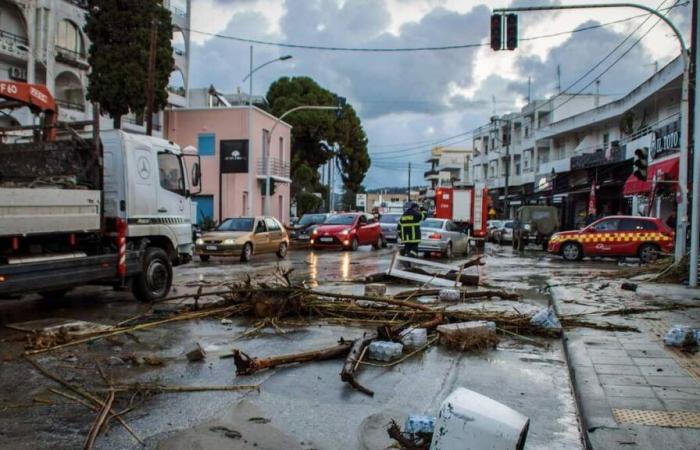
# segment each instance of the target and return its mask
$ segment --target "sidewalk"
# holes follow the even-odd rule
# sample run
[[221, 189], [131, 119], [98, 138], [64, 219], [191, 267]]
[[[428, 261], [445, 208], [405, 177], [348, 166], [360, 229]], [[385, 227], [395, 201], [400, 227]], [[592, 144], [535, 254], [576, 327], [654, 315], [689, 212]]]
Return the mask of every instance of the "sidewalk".
[[[564, 338], [566, 352], [586, 445], [593, 449], [700, 449], [700, 353], [690, 355], [664, 346], [662, 338], [673, 323], [700, 327], [700, 307], [684, 310], [608, 316], [594, 315], [595, 320], [637, 326], [641, 332], [611, 332], [588, 329], [566, 330]], [[555, 307], [559, 315], [623, 308], [657, 307], [674, 303], [700, 306], [700, 290], [693, 290], [680, 286], [639, 283], [636, 292], [621, 290], [619, 280], [599, 279], [593, 282], [566, 286], [550, 282], [550, 289]]]

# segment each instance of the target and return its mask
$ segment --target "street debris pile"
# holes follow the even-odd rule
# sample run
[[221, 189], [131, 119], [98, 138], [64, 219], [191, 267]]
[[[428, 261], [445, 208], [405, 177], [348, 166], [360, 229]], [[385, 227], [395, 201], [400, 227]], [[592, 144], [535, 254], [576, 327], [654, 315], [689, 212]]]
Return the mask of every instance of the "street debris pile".
[[674, 325], [667, 333], [664, 338], [665, 345], [672, 347], [676, 347], [691, 351], [696, 349], [700, 344], [700, 329], [694, 329], [688, 326], [682, 325]]
[[[359, 327], [364, 334], [351, 340], [339, 335], [335, 344], [296, 353], [263, 357], [248, 354], [238, 347], [218, 358], [233, 358], [236, 374], [242, 377], [279, 366], [342, 358], [339, 373], [341, 382], [366, 395], [373, 396], [375, 391], [359, 382], [361, 366], [393, 367], [435, 345], [442, 345], [455, 351], [470, 352], [496, 348], [503, 334], [536, 346], [543, 343], [531, 337], [558, 337], [563, 329], [571, 327], [587, 327], [606, 330], [637, 331], [634, 327], [584, 319], [583, 315], [564, 315], [557, 318], [552, 310], [546, 309], [534, 315], [508, 309], [490, 310], [480, 307], [466, 307], [470, 303], [495, 299], [512, 301], [521, 298], [517, 293], [494, 289], [468, 288], [457, 285], [464, 275], [462, 266], [456, 273], [451, 287], [427, 288], [424, 282], [415, 288], [388, 295], [387, 285], [372, 280], [366, 287], [364, 295], [310, 289], [291, 280], [291, 271], [276, 270], [274, 281], [254, 282], [250, 279], [206, 292], [201, 284], [196, 292], [167, 299], [169, 305], [178, 300], [186, 301], [186, 306], [177, 310], [159, 309], [157, 304], [142, 314], [105, 329], [97, 329], [86, 335], [77, 335], [54, 329], [47, 335], [36, 329], [25, 328], [28, 343], [24, 356], [37, 371], [62, 387], [50, 392], [88, 408], [97, 415], [85, 444], [86, 449], [91, 448], [97, 437], [108, 429], [111, 421], [120, 425], [142, 442], [123, 417], [153, 395], [180, 392], [260, 390], [258, 385], [236, 384], [213, 386], [174, 386], [152, 381], [126, 384], [112, 380], [99, 364], [91, 365], [100, 375], [92, 378], [90, 387], [67, 381], [37, 362], [36, 355], [63, 351], [79, 345], [124, 336], [139, 341], [135, 333], [184, 321], [199, 319], [212, 319], [224, 324], [231, 324], [234, 318], [252, 321], [250, 328], [231, 340], [256, 338], [267, 327], [283, 332], [282, 328], [306, 327], [311, 324], [339, 324], [350, 327]], [[167, 363], [152, 354], [120, 358], [125, 362], [156, 367]], [[199, 344], [193, 343], [183, 355], [192, 365], [211, 357]], [[203, 300], [213, 297], [218, 299], [214, 304]], [[479, 264], [478, 257], [467, 262]]]

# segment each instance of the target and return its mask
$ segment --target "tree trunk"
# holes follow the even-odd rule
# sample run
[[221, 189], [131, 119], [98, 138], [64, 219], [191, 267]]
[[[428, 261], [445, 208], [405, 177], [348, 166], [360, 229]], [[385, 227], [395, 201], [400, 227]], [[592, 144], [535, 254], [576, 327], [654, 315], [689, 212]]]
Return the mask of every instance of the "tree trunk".
[[252, 358], [246, 354], [236, 349], [233, 352], [234, 361], [236, 366], [236, 375], [248, 375], [256, 372], [260, 370], [272, 368], [282, 365], [297, 363], [302, 363], [312, 361], [319, 361], [336, 358], [345, 355], [351, 348], [353, 342], [341, 340], [339, 344], [331, 347], [294, 354], [284, 355], [261, 359], [257, 358]]
[[365, 333], [362, 338], [355, 340], [347, 356], [340, 375], [343, 382], [347, 382], [349, 384], [355, 389], [370, 396], [374, 395], [373, 391], [361, 385], [355, 378], [355, 369], [358, 365], [359, 360], [364, 350], [373, 340], [377, 339], [377, 333], [368, 333], [370, 334]]

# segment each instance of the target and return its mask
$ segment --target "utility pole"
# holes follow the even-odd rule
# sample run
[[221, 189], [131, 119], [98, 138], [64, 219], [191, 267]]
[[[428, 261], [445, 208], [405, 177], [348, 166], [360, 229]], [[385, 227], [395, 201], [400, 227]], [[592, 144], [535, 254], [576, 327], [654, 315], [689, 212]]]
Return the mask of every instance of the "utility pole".
[[[700, 137], [700, 120], [697, 120], [697, 115], [700, 110], [700, 90], [696, 86], [693, 91], [693, 104], [691, 109], [693, 120], [692, 131], [693, 129], [692, 176], [693, 181], [692, 188], [691, 223], [691, 233], [689, 267], [689, 287], [697, 287], [698, 283], [698, 254], [700, 250], [700, 188], [698, 175], [700, 174], [700, 147], [697, 142]], [[700, 39], [700, 6], [698, 0], [692, 1], [692, 33], [691, 40], [692, 56], [694, 60], [694, 66], [692, 84], [695, 87], [698, 76], [698, 64], [700, 61], [700, 51], [698, 51], [697, 46]]]
[[150, 136], [152, 135], [153, 121], [153, 116], [155, 89], [156, 50], [157, 28], [157, 22], [155, 18], [151, 20], [150, 40], [148, 62], [148, 72], [146, 92], [147, 105], [146, 106], [146, 133]]
[[411, 162], [409, 162], [408, 165], [408, 200], [410, 203], [411, 199]]
[[509, 149], [510, 151], [511, 131], [511, 120], [506, 120], [505, 122], [507, 126], [506, 145], [506, 154], [505, 152], [506, 160], [505, 176], [504, 195], [504, 217], [507, 221], [509, 218], [509, 185], [510, 163], [510, 156]]
[[253, 216], [253, 173], [254, 169], [252, 161], [255, 153], [252, 134], [253, 132], [252, 122], [253, 110], [253, 100], [252, 96], [253, 86], [253, 45], [250, 46], [249, 65], [249, 94], [247, 116], [248, 142], [248, 171], [247, 182], [248, 192], [246, 209], [247, 213], [246, 216]]

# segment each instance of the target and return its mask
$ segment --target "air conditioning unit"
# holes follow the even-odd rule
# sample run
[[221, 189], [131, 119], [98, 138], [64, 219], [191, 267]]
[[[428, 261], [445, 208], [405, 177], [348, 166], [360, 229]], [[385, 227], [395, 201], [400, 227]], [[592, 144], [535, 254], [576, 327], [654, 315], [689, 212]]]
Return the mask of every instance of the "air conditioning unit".
[[22, 81], [26, 81], [27, 79], [27, 70], [23, 68], [15, 67], [10, 67], [9, 70], [9, 75], [10, 79]]

